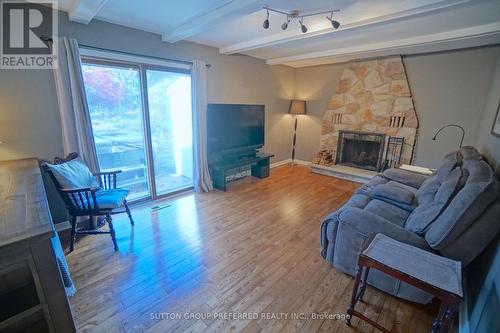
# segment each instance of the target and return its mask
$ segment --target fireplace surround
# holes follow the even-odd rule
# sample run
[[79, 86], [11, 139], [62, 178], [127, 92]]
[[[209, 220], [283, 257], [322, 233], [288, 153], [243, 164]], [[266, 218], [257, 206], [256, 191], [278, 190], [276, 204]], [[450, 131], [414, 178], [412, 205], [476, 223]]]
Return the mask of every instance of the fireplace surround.
[[338, 145], [337, 149], [336, 162], [337, 165], [343, 165], [360, 168], [373, 171], [380, 171], [382, 168], [382, 158], [384, 150], [385, 134], [381, 133], [377, 133], [354, 131], [339, 131]]
[[[362, 61], [352, 61], [344, 70], [322, 120], [321, 134], [319, 150], [312, 164], [322, 170], [352, 170], [357, 173], [364, 172], [368, 174], [403, 164], [411, 164], [415, 150], [418, 122], [402, 58], [398, 56]], [[351, 141], [342, 142], [340, 133], [351, 131], [385, 136], [385, 141], [378, 137], [375, 143], [368, 135], [368, 140], [355, 149]], [[343, 144], [347, 147], [344, 157], [339, 149]], [[378, 151], [379, 154], [371, 153], [367, 154], [366, 150]]]

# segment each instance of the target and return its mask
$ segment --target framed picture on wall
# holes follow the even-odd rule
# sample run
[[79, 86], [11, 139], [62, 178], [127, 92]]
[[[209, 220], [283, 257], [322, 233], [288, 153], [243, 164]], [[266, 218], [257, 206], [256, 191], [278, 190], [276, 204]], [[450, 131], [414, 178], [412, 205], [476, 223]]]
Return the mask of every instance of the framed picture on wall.
[[496, 136], [500, 137], [500, 103], [499, 103], [493, 125], [491, 133]]

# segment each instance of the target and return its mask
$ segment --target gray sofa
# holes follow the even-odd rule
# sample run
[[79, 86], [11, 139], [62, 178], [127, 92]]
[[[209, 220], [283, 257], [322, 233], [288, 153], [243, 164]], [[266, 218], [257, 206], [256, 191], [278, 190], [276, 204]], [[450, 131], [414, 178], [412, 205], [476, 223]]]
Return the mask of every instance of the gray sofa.
[[[364, 240], [374, 233], [382, 233], [395, 239], [441, 255], [461, 261], [464, 267], [479, 255], [500, 230], [500, 206], [499, 183], [493, 170], [474, 147], [465, 147], [446, 155], [436, 172], [430, 176], [425, 176], [400, 169], [389, 169], [376, 176], [356, 191], [354, 195], [338, 210], [328, 215], [322, 223], [321, 234], [322, 256], [336, 268], [350, 275], [354, 275], [357, 267], [357, 257]], [[431, 300], [431, 296], [409, 285], [398, 281], [378, 271], [371, 271], [368, 283], [395, 296], [420, 303], [426, 303]]]

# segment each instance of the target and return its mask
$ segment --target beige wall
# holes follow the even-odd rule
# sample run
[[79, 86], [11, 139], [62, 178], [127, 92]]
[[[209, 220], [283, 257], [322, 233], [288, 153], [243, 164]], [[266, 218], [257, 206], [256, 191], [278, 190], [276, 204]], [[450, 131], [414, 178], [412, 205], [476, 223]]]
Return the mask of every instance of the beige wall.
[[500, 56], [498, 56], [496, 60], [496, 65], [493, 74], [488, 94], [484, 108], [484, 113], [480, 125], [476, 142], [476, 145], [497, 169], [497, 173], [500, 173], [500, 138], [491, 134], [492, 125], [499, 107], [500, 99]]
[[[285, 159], [290, 155], [291, 118], [286, 114], [289, 100], [293, 96], [294, 84], [294, 69], [283, 66], [269, 66], [262, 60], [240, 55], [226, 56], [220, 55], [217, 49], [187, 42], [171, 44], [162, 42], [159, 35], [149, 33], [99, 21], [93, 21], [88, 26], [69, 22], [66, 14], [61, 12], [59, 34], [65, 36], [74, 37], [82, 44], [122, 51], [154, 56], [184, 60], [200, 59], [213, 65], [208, 72], [208, 102], [266, 104], [266, 150], [275, 154], [274, 162]], [[62, 154], [62, 142], [53, 75], [51, 70], [0, 70], [0, 141], [4, 142], [0, 147], [0, 160], [4, 160], [34, 156], [47, 159]]]
[[[415, 163], [435, 168], [443, 154], [458, 146], [459, 134], [457, 129], [449, 129], [441, 134], [435, 142], [431, 139], [436, 130], [445, 124], [456, 123], [465, 127], [466, 133], [464, 144], [475, 145], [478, 133], [485, 130], [479, 126], [496, 58], [500, 53], [500, 46], [476, 49], [405, 57], [406, 68], [420, 125], [418, 134]], [[299, 130], [297, 158], [310, 161], [319, 149], [319, 139], [321, 127], [321, 119], [339, 80], [345, 64], [335, 64], [297, 69], [296, 73], [297, 83], [296, 96], [309, 98], [308, 111], [310, 115], [306, 121], [300, 120], [304, 125]]]
[[37, 156], [48, 157], [57, 155], [62, 151], [61, 134], [53, 76], [51, 71], [43, 70], [2, 70], [0, 72], [0, 141], [4, 141], [0, 146], [0, 160], [12, 159]]
[[320, 140], [322, 118], [330, 100], [336, 90], [338, 83], [343, 71], [347, 64], [336, 64], [334, 65], [329, 65], [300, 68], [296, 70], [296, 98], [307, 100], [307, 116], [299, 116], [299, 121], [297, 135], [296, 158], [302, 160], [311, 161], [318, 151]]
[[445, 153], [457, 147], [459, 143], [460, 133], [459, 129], [449, 128], [440, 133], [436, 141], [430, 140], [437, 129], [446, 124], [455, 123], [464, 127], [466, 131], [464, 145], [476, 145], [477, 134], [484, 130], [479, 127], [496, 59], [500, 52], [500, 47], [493, 47], [419, 56], [406, 57], [406, 67], [420, 124], [415, 163], [435, 167]]

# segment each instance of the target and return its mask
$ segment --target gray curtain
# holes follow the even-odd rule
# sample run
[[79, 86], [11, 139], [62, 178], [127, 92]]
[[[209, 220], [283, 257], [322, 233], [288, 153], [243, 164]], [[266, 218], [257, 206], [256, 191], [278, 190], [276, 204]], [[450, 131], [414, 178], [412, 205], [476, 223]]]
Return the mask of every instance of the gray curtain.
[[63, 37], [54, 39], [54, 43], [57, 43], [57, 50], [58, 62], [54, 72], [57, 97], [62, 128], [63, 144], [64, 154], [66, 155], [72, 152], [77, 152], [83, 160], [93, 172], [98, 172], [98, 165], [89, 112], [85, 94], [78, 43], [75, 39]]
[[206, 63], [198, 60], [194, 60], [192, 68], [193, 102], [192, 110], [193, 110], [193, 149], [194, 155], [193, 180], [195, 192], [208, 192], [213, 190], [212, 181], [209, 172], [207, 150], [207, 70]]

